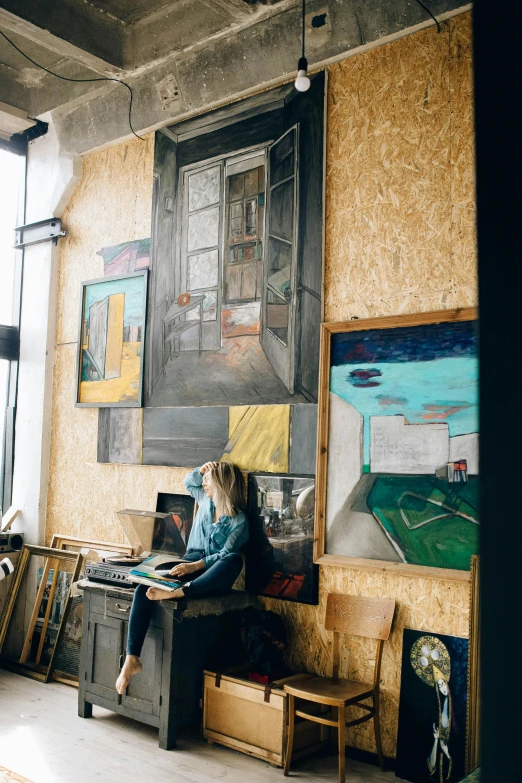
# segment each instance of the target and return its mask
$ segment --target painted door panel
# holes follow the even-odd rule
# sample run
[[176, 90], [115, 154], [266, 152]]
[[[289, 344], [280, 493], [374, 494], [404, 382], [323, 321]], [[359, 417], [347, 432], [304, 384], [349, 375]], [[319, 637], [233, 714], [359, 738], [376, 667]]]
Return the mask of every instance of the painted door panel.
[[180, 259], [180, 293], [205, 294], [203, 306], [202, 346], [199, 346], [199, 308], [192, 309], [183, 317], [186, 321], [194, 321], [194, 328], [185, 330], [179, 338], [179, 350], [218, 350], [221, 346], [221, 287], [223, 259], [223, 214], [224, 204], [223, 181], [223, 161], [208, 161], [195, 168], [191, 168], [182, 172], [180, 197], [182, 220]]
[[269, 147], [267, 186], [267, 246], [262, 295], [262, 346], [274, 370], [290, 392], [294, 392], [295, 378], [295, 345], [297, 298], [297, 240], [298, 218], [297, 212], [298, 184], [298, 123]]

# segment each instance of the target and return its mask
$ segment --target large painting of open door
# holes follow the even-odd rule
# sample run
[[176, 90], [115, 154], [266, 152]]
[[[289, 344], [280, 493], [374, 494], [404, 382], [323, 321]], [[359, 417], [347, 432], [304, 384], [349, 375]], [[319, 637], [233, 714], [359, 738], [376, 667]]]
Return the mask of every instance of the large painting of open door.
[[299, 94], [291, 83], [171, 126], [167, 138], [158, 132], [155, 171], [157, 182], [151, 277], [151, 344], [146, 355], [149, 381], [146, 406], [155, 408], [220, 406], [301, 405], [317, 403], [319, 355], [319, 327], [322, 315], [322, 296], [325, 73], [313, 75], [309, 91]]
[[269, 147], [267, 188], [268, 200], [268, 213], [267, 228], [268, 244], [263, 287], [261, 344], [272, 366], [289, 391], [293, 394], [295, 381], [295, 339], [297, 260], [297, 196], [298, 124], [294, 126]]

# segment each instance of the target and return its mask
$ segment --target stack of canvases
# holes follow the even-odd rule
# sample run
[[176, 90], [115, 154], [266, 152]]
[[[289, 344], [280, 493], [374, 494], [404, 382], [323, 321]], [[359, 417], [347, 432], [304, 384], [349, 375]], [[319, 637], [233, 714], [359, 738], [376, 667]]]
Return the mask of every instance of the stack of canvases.
[[[168, 135], [156, 133], [152, 244], [146, 239], [101, 250], [107, 277], [83, 283], [76, 404], [99, 407], [98, 462], [194, 467], [208, 460], [232, 461], [248, 474], [251, 538], [246, 575], [247, 587], [257, 594], [310, 604], [318, 603], [317, 563], [385, 568], [403, 573], [469, 579], [470, 558], [478, 549], [478, 446], [476, 314], [473, 309], [321, 325], [322, 316], [324, 109], [325, 75], [315, 74], [309, 92], [298, 94], [290, 84], [170, 127]], [[410, 723], [418, 729], [419, 772], [402, 771], [410, 780], [439, 779], [457, 780], [463, 769], [466, 644], [462, 641], [409, 630], [405, 636], [403, 689], [419, 691], [419, 698], [401, 706], [401, 733]], [[427, 730], [416, 718], [416, 711], [427, 697]]]

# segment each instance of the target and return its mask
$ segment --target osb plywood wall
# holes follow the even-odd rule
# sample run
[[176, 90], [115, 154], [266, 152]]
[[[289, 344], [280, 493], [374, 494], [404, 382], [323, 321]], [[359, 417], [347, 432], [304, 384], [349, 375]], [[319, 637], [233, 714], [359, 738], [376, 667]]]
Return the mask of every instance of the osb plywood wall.
[[[331, 321], [411, 312], [476, 304], [471, 49], [471, 16], [465, 13], [445, 24], [440, 34], [433, 28], [347, 60], [330, 68], [328, 107], [326, 261], [325, 318]], [[64, 218], [68, 233], [61, 255], [59, 317], [53, 403], [53, 437], [46, 537], [61, 531], [120, 541], [125, 539], [114, 511], [125, 507], [154, 508], [157, 491], [180, 491], [184, 470], [138, 466], [99, 465], [96, 461], [97, 410], [74, 409], [75, 363], [80, 281], [102, 275], [102, 260], [96, 253], [97, 248], [150, 235], [153, 143], [151, 138], [145, 143], [135, 140], [84, 159], [84, 174]], [[469, 600], [467, 584], [347, 568], [320, 567], [320, 606], [312, 607], [269, 600], [265, 604], [284, 615], [292, 637], [290, 656], [295, 667], [327, 674], [331, 665], [331, 640], [323, 629], [326, 595], [332, 591], [396, 598], [398, 609], [390, 642], [386, 645], [383, 662], [383, 741], [386, 755], [395, 755], [400, 677], [402, 631], [404, 627], [464, 636], [468, 634]], [[354, 638], [342, 648], [342, 675], [370, 679], [373, 663], [373, 643]], [[349, 730], [348, 743], [364, 750], [375, 751], [371, 723]]]

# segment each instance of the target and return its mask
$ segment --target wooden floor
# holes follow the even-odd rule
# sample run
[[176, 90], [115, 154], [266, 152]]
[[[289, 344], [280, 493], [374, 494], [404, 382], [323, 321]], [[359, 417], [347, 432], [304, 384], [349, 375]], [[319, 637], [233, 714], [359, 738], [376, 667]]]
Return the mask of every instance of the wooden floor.
[[[127, 781], [154, 783], [161, 781], [176, 783], [205, 783], [215, 781], [230, 783], [284, 783], [283, 771], [264, 762], [217, 745], [210, 745], [194, 736], [182, 736], [175, 751], [163, 751], [158, 748], [156, 730], [94, 706], [92, 719], [77, 718], [77, 689], [54, 682], [43, 684], [0, 669], [0, 764], [36, 783], [97, 783], [120, 783]], [[337, 780], [335, 755], [317, 755], [295, 762], [290, 777], [313, 783]], [[376, 767], [347, 760], [347, 783], [381, 783], [385, 781], [398, 781], [393, 772], [382, 772]]]

